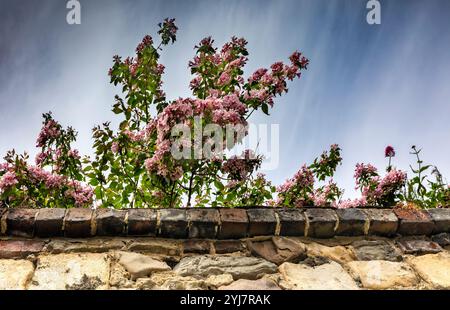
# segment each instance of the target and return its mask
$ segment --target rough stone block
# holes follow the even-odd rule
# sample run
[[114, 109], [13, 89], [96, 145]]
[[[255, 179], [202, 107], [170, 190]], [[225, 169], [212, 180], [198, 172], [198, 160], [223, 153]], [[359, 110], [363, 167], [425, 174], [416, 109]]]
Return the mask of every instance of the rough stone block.
[[282, 209], [275, 211], [278, 215], [280, 222], [280, 235], [285, 236], [304, 236], [305, 232], [306, 220], [302, 209]]
[[159, 211], [160, 220], [159, 235], [161, 236], [173, 238], [187, 238], [188, 224], [187, 217], [185, 209], [164, 209]]
[[188, 239], [183, 242], [183, 253], [190, 253], [205, 254], [209, 254], [211, 250], [211, 242], [206, 240], [204, 240]]
[[172, 240], [174, 239], [169, 240], [152, 238], [134, 238], [132, 242], [127, 246], [126, 250], [136, 252], [149, 253], [158, 255], [163, 256], [179, 256], [182, 254], [181, 241], [179, 240]]
[[431, 218], [434, 222], [434, 228], [433, 233], [450, 232], [450, 208], [440, 208], [438, 209], [431, 209], [427, 210]]
[[275, 264], [279, 265], [285, 262], [299, 262], [307, 257], [306, 248], [303, 244], [284, 237], [273, 237], [269, 240], [247, 240], [247, 247], [253, 255], [261, 257]]
[[442, 233], [432, 236], [432, 241], [436, 242], [437, 243], [442, 247], [450, 245], [450, 233]]
[[0, 291], [9, 290], [24, 290], [26, 289], [30, 279], [32, 278], [34, 271], [34, 266], [32, 262], [27, 260], [0, 260]]
[[337, 216], [335, 211], [331, 209], [313, 208], [309, 209], [306, 209], [305, 214], [308, 222], [307, 237], [326, 238], [332, 238], [335, 234], [335, 229], [337, 221]]
[[420, 256], [415, 256], [408, 258], [408, 262], [414, 269], [419, 276], [428, 283], [434, 288], [439, 289], [443, 289], [450, 290], [450, 253], [442, 252], [437, 254], [428, 254]]
[[196, 255], [183, 258], [174, 268], [173, 270], [176, 274], [184, 277], [189, 276], [197, 278], [200, 277], [207, 277], [212, 275], [231, 274], [235, 280], [243, 278], [244, 279], [258, 279], [264, 274], [271, 274], [277, 272], [277, 266], [263, 259], [254, 257], [233, 256], [221, 255], [216, 256], [206, 255]]
[[152, 209], [129, 209], [128, 212], [128, 235], [142, 235], [155, 236], [157, 227], [157, 214], [156, 210]]
[[352, 243], [352, 248], [357, 260], [362, 261], [382, 260], [391, 261], [401, 261], [402, 259], [401, 251], [390, 242], [388, 242], [385, 240], [359, 240]]
[[354, 236], [365, 235], [366, 226], [368, 223], [368, 217], [362, 210], [355, 208], [348, 209], [340, 209], [336, 210], [337, 215], [339, 219], [338, 227], [336, 233], [338, 235], [350, 236]]
[[430, 216], [427, 212], [419, 210], [395, 209], [394, 211], [399, 219], [399, 224], [398, 233], [402, 235], [431, 235], [434, 229], [434, 223]]
[[110, 260], [107, 254], [102, 254], [85, 253], [81, 254], [69, 254], [43, 255], [39, 257], [36, 269], [29, 287], [30, 290], [83, 290], [106, 289], [109, 287], [110, 265]]
[[391, 236], [396, 234], [398, 227], [398, 219], [394, 212], [390, 209], [365, 209], [364, 212], [368, 215], [369, 219], [369, 227], [368, 234], [370, 235]]
[[413, 239], [403, 238], [398, 240], [398, 244], [400, 248], [406, 254], [414, 254], [418, 255], [427, 254], [433, 254], [438, 253], [442, 251], [440, 245], [435, 242], [423, 239]]
[[237, 252], [243, 251], [245, 248], [241, 241], [239, 240], [219, 240], [214, 243], [215, 251], [218, 254], [223, 254]]
[[122, 210], [106, 209], [97, 209], [95, 212], [96, 235], [101, 236], [119, 236], [124, 234], [126, 229], [125, 219], [127, 211]]
[[219, 211], [215, 209], [209, 209], [200, 208], [196, 209], [191, 209], [187, 210], [187, 216], [189, 223], [189, 238], [209, 238], [211, 239], [216, 237], [217, 232], [219, 224]]
[[126, 242], [117, 238], [106, 239], [104, 237], [100, 238], [74, 239], [55, 239], [51, 240], [46, 245], [43, 251], [54, 254], [67, 253], [79, 253], [83, 252], [90, 253], [100, 253], [107, 252], [113, 250], [119, 250], [125, 247]]
[[37, 254], [42, 251], [45, 244], [43, 241], [29, 240], [3, 240], [5, 241], [0, 240], [0, 259], [9, 259], [26, 258], [28, 255]]
[[247, 213], [249, 221], [248, 236], [274, 235], [276, 230], [277, 220], [275, 216], [275, 210], [267, 208], [265, 209], [248, 209]]
[[351, 277], [340, 264], [333, 262], [323, 264], [315, 266], [309, 266], [305, 264], [296, 264], [287, 262], [282, 264], [279, 268], [279, 272], [281, 276], [280, 286], [285, 289], [304, 290], [355, 290], [359, 289], [357, 285]]
[[404, 287], [408, 288], [413, 287], [420, 281], [416, 276], [413, 269], [408, 264], [401, 262], [395, 262], [379, 260], [374, 261], [354, 261], [347, 264], [350, 271], [361, 283], [364, 288], [377, 290]]
[[63, 224], [66, 211], [65, 209], [57, 208], [50, 209], [40, 209], [36, 217], [35, 224], [35, 232], [36, 236], [40, 237], [44, 237], [63, 236]]
[[144, 278], [148, 277], [155, 272], [160, 272], [169, 271], [172, 269], [166, 263], [152, 258], [146, 255], [141, 254], [137, 253], [133, 253], [122, 251], [118, 251], [120, 252], [116, 252], [114, 256], [118, 259], [118, 263], [124, 267], [126, 271], [130, 274], [131, 280], [135, 281], [139, 278]]
[[32, 209], [23, 209], [17, 208], [19, 209], [11, 209], [7, 212], [6, 219], [6, 229], [7, 227], [6, 233], [9, 235], [24, 237], [33, 237], [34, 233], [35, 225], [35, 218], [38, 210]]
[[64, 228], [65, 236], [70, 237], [86, 237], [91, 236], [91, 226], [93, 211], [90, 209], [75, 208], [73, 209], [69, 209], [66, 213], [64, 221]]
[[247, 236], [248, 222], [248, 218], [247, 213], [245, 209], [220, 209], [219, 211], [221, 224], [220, 225], [218, 233], [218, 239], [225, 239], [242, 238]]

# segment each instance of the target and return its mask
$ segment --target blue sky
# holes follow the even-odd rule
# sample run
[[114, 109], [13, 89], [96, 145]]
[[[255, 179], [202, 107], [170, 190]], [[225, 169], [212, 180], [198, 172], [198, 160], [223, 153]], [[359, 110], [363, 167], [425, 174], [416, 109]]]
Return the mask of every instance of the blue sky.
[[254, 123], [280, 123], [280, 164], [278, 169], [266, 173], [277, 185], [293, 174], [303, 162], [309, 162], [332, 143], [339, 143], [343, 149], [344, 162], [334, 179], [347, 190], [346, 196], [353, 197], [353, 169], [356, 162], [371, 162], [381, 169], [385, 166], [384, 147], [389, 144], [396, 148], [397, 154], [393, 164], [405, 170], [414, 159], [408, 152], [412, 144], [423, 147], [424, 161], [436, 164], [443, 174], [450, 178], [450, 59], [450, 1], [381, 0], [381, 25], [368, 25], [366, 21], [366, 0], [192, 1], [157, 1], [81, 0], [81, 25], [67, 25], [65, 0], [0, 0], [0, 154], [12, 148], [35, 155], [35, 140], [40, 127], [42, 112], [51, 110], [64, 125], [71, 125], [79, 131], [78, 146], [83, 154], [91, 153], [91, 127], [108, 120], [116, 120], [110, 110], [114, 95], [120, 91], [110, 85], [107, 73], [114, 55], [131, 56], [136, 45], [146, 33], [155, 35], [157, 23], [166, 17], [175, 17], [180, 28], [177, 42], [165, 50], [161, 60], [166, 67], [164, 88], [170, 99], [191, 96], [188, 85], [191, 78], [187, 65], [193, 54], [193, 45], [210, 34], [220, 46], [233, 35], [247, 37], [250, 55], [246, 73], [279, 60], [285, 60], [297, 48], [310, 58], [311, 64], [301, 79], [290, 84], [290, 92], [277, 100], [269, 118], [256, 114], [251, 118]]

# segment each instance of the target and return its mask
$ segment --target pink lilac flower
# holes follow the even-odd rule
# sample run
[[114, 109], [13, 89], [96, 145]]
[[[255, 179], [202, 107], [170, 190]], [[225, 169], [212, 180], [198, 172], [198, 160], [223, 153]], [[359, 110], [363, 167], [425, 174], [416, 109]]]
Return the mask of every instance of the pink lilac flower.
[[305, 188], [313, 186], [314, 182], [314, 176], [312, 171], [305, 165], [303, 165], [296, 173], [293, 178], [286, 180], [284, 184], [278, 187], [278, 192], [283, 193], [285, 193], [289, 191], [294, 187]]
[[208, 37], [203, 38], [200, 42], [198, 46], [196, 44], [195, 48], [198, 48], [204, 46], [212, 47], [212, 45], [214, 41], [211, 37], [212, 36], [208, 36]]
[[289, 58], [290, 61], [294, 64], [300, 62], [301, 53], [297, 51], [295, 51]]
[[81, 158], [79, 154], [79, 151], [76, 149], [71, 150], [73, 149], [69, 150], [68, 155], [70, 157], [75, 159], [79, 159]]
[[136, 142], [143, 141], [145, 138], [146, 133], [145, 130], [141, 131], [134, 132], [129, 130], [125, 130], [124, 133], [131, 141]]
[[137, 63], [133, 63], [129, 66], [130, 73], [133, 77], [134, 76], [136, 75], [139, 64]]
[[17, 184], [18, 182], [16, 174], [13, 172], [8, 171], [1, 177], [0, 182], [0, 190], [5, 190], [3, 189], [9, 188]]
[[357, 183], [360, 178], [364, 176], [369, 176], [376, 175], [377, 173], [377, 168], [370, 164], [357, 163], [354, 175], [354, 177], [357, 181]]
[[261, 83], [264, 85], [270, 85], [272, 84], [274, 80], [271, 74], [269, 73], [264, 74], [261, 78]]
[[146, 35], [143, 39], [141, 43], [136, 47], [136, 53], [140, 54], [145, 48], [152, 45], [153, 43], [152, 37], [148, 35]]
[[294, 175], [293, 179], [297, 185], [301, 187], [305, 187], [312, 186], [314, 183], [314, 176], [312, 171], [305, 165], [303, 165], [298, 172]]
[[392, 170], [388, 172], [386, 176], [382, 179], [378, 185], [377, 190], [382, 193], [388, 190], [398, 189], [405, 184], [407, 176], [406, 172], [404, 172], [400, 170], [392, 169]]
[[56, 149], [56, 150], [53, 155], [53, 160], [56, 161], [60, 161], [58, 160], [62, 157], [63, 153], [63, 150], [60, 148]]
[[227, 95], [222, 98], [222, 104], [224, 108], [235, 111], [242, 115], [247, 111], [247, 107], [240, 101], [238, 96], [235, 94], [229, 94], [231, 95]]
[[191, 80], [190, 85], [190, 89], [193, 90], [198, 89], [202, 80], [203, 79], [199, 76], [196, 76], [195, 78]]
[[360, 198], [356, 199], [352, 199], [354, 200], [349, 199], [336, 202], [332, 204], [333, 206], [339, 209], [344, 209], [351, 208], [362, 207], [366, 205], [367, 203], [368, 202], [364, 199], [366, 198]]
[[240, 37], [242, 38], [238, 38], [234, 36], [233, 36], [231, 41], [233, 45], [233, 46], [241, 48], [244, 48], [247, 44], [248, 42], [244, 39], [246, 38]]
[[266, 101], [266, 99], [270, 96], [267, 91], [266, 89], [253, 89], [249, 91], [251, 92], [246, 92], [244, 95], [244, 99], [249, 100], [255, 99], [262, 102]]
[[27, 169], [30, 175], [31, 180], [34, 182], [44, 182], [49, 178], [50, 174], [51, 173], [45, 170], [40, 167], [34, 166], [29, 166]]
[[48, 158], [49, 154], [48, 152], [41, 152], [36, 155], [35, 160], [36, 165], [41, 166], [44, 161]]
[[120, 146], [119, 148], [119, 143], [115, 141], [115, 142], [112, 143], [111, 147], [111, 151], [115, 154], [117, 154], [119, 152]]
[[10, 164], [6, 162], [4, 163], [0, 163], [0, 171], [3, 172], [9, 170], [10, 166]]
[[257, 70], [248, 78], [249, 83], [255, 82], [259, 82], [261, 78], [265, 75], [268, 70], [265, 68], [261, 68]]
[[228, 71], [224, 71], [220, 76], [218, 80], [218, 85], [221, 86], [229, 84], [231, 81], [231, 76], [229, 72]]
[[191, 68], [195, 68], [199, 67], [199, 66], [201, 62], [201, 58], [198, 56], [196, 56], [192, 59], [194, 60], [189, 61], [188, 66]]
[[58, 123], [52, 119], [51, 119], [45, 123], [40, 132], [36, 143], [36, 147], [43, 147], [48, 140], [52, 138], [57, 138], [60, 134], [60, 127]]
[[161, 64], [158, 64], [156, 68], [156, 72], [159, 76], [160, 75], [164, 74], [165, 66]]
[[327, 198], [325, 193], [324, 192], [316, 191], [312, 194], [309, 194], [309, 198], [313, 201], [314, 205], [314, 206], [319, 207], [325, 206], [327, 202]]
[[286, 75], [288, 79], [292, 81], [294, 78], [299, 77], [301, 76], [300, 69], [298, 66], [291, 66], [286, 68]]
[[275, 62], [275, 63], [270, 66], [272, 67], [270, 67], [273, 73], [281, 73], [283, 70], [284, 66], [282, 62]]
[[292, 179], [288, 179], [281, 185], [277, 187], [277, 191], [281, 193], [285, 193], [292, 189], [295, 185], [295, 181]]
[[49, 188], [61, 188], [62, 186], [65, 182], [65, 177], [60, 175], [54, 174], [50, 174], [45, 181], [45, 185]]
[[93, 189], [89, 186], [84, 186], [81, 182], [77, 181], [70, 181], [67, 186], [71, 187], [71, 188], [65, 192], [66, 197], [70, 197], [70, 198], [74, 199], [75, 205], [78, 207], [82, 207], [92, 202], [93, 194]]
[[227, 69], [229, 69], [240, 68], [244, 66], [248, 60], [248, 58], [242, 56], [234, 60], [227, 64]]

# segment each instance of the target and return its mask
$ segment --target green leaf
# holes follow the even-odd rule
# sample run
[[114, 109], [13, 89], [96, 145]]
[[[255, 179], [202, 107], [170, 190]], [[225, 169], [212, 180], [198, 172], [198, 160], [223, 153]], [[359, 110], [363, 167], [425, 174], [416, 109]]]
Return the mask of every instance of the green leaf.
[[265, 103], [264, 102], [261, 106], [263, 112], [267, 115], [269, 115], [268, 109], [268, 105]]

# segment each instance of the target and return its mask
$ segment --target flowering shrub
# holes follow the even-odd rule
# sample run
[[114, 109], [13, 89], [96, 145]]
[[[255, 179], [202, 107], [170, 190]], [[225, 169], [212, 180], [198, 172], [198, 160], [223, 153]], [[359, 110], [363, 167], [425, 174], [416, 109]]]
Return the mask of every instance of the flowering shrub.
[[[340, 154], [341, 148], [337, 145], [332, 145], [329, 151], [324, 153], [309, 166], [303, 165], [297, 173], [293, 177], [289, 179], [282, 185], [278, 187], [278, 199], [275, 205], [300, 207], [305, 206], [325, 206], [330, 205], [340, 198], [343, 192], [333, 181], [332, 178], [336, 170], [337, 166], [341, 164], [342, 160]], [[315, 180], [324, 181], [330, 177], [327, 184], [315, 188]]]
[[[265, 114], [273, 106], [275, 97], [287, 92], [287, 81], [300, 77], [301, 70], [306, 69], [309, 61], [298, 52], [291, 54], [289, 65], [278, 61], [267, 69], [259, 69], [246, 80], [243, 76], [243, 68], [247, 61], [246, 39], [234, 37], [219, 50], [214, 45], [214, 40], [210, 37], [204, 39], [195, 47], [196, 54], [189, 66], [194, 77], [190, 84], [194, 97], [168, 101], [161, 87], [164, 66], [158, 62], [162, 47], [175, 42], [177, 29], [173, 19], [166, 19], [160, 26], [161, 43], [155, 48], [152, 37], [146, 36], [136, 49], [136, 57], [123, 59], [115, 55], [113, 67], [109, 71], [113, 85], [121, 84], [125, 99], [116, 96], [113, 112], [123, 117], [118, 132], [114, 132], [108, 123], [94, 129], [93, 133], [96, 158], [92, 163], [86, 162], [85, 170], [90, 178], [90, 184], [95, 187], [95, 195], [103, 206], [121, 207], [129, 204], [133, 207], [143, 207], [151, 205], [167, 207], [215, 204], [234, 205], [242, 203], [263, 203], [265, 198], [271, 198], [272, 186], [261, 176], [253, 177], [252, 173], [259, 167], [261, 159], [256, 156], [239, 158], [226, 158], [223, 151], [233, 148], [247, 133], [247, 119], [255, 111], [261, 109]], [[209, 125], [216, 125], [213, 134], [222, 136], [218, 143], [207, 134], [197, 139], [196, 132], [204, 127], [206, 132]], [[229, 127], [234, 129], [230, 138]]]
[[401, 191], [406, 181], [406, 173], [394, 168], [388, 168], [391, 170], [382, 178], [378, 173], [376, 168], [369, 164], [357, 164], [355, 171], [356, 188], [360, 190], [362, 194], [362, 199], [359, 201], [361, 205], [370, 205], [393, 206], [398, 201], [401, 196]]
[[43, 114], [44, 118], [43, 126], [37, 140], [36, 146], [41, 148], [41, 152], [36, 156], [35, 165], [28, 165], [28, 155], [17, 155], [14, 151], [10, 151], [5, 157], [5, 162], [0, 164], [0, 202], [9, 207], [19, 207], [23, 206], [30, 207], [86, 207], [92, 204], [93, 190], [83, 184], [84, 178], [81, 168], [80, 157], [77, 150], [71, 148], [71, 144], [76, 138], [76, 132], [71, 128], [63, 129], [61, 125], [52, 118], [51, 113]]

